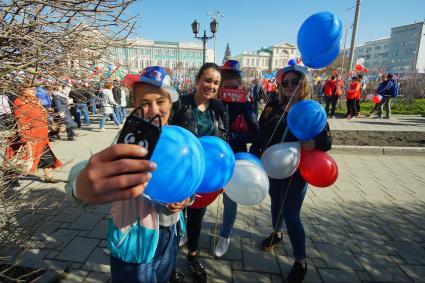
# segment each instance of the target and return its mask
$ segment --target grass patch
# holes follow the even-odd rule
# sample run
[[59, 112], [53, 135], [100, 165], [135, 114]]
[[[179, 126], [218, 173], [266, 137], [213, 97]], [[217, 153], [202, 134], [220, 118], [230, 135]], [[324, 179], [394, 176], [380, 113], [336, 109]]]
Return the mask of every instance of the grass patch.
[[[425, 98], [421, 98], [415, 99], [414, 103], [410, 103], [402, 98], [397, 97], [391, 101], [391, 114], [410, 115], [420, 115], [425, 116]], [[370, 101], [360, 101], [361, 114], [369, 114], [375, 105]], [[346, 106], [345, 104], [341, 107], [337, 107], [336, 112], [337, 114], [346, 115]]]

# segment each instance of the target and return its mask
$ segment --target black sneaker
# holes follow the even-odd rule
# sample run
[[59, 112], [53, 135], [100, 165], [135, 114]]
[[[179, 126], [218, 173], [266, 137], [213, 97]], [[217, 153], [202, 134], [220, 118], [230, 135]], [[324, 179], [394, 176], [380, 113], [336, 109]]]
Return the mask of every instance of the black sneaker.
[[299, 283], [303, 282], [305, 276], [307, 271], [307, 264], [305, 261], [305, 266], [302, 266], [302, 264], [296, 261], [293, 266], [287, 278], [287, 282], [290, 283]]
[[273, 249], [273, 247], [280, 243], [282, 240], [282, 236], [279, 238], [276, 232], [272, 232], [270, 236], [262, 241], [261, 246], [261, 247], [264, 251], [268, 251], [272, 249]]
[[188, 266], [191, 271], [192, 271], [193, 275], [193, 282], [196, 283], [206, 283], [207, 281], [207, 275], [204, 266], [200, 263], [199, 258], [195, 255], [196, 256], [192, 256], [188, 254], [187, 258], [188, 262]]
[[168, 282], [171, 283], [183, 283], [184, 281], [184, 274], [177, 269], [175, 267], [172, 272]]

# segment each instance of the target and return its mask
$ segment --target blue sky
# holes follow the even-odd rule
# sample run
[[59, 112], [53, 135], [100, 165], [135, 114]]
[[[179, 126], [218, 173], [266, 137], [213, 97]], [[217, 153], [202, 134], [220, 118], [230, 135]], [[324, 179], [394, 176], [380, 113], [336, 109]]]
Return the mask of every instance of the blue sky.
[[[193, 36], [190, 25], [196, 18], [201, 24], [201, 30], [206, 29], [209, 33], [209, 25], [211, 18], [206, 12], [222, 10], [225, 16], [218, 18], [219, 26], [216, 40], [217, 62], [220, 64], [228, 41], [233, 56], [244, 51], [254, 51], [260, 48], [283, 42], [287, 42], [295, 44], [298, 30], [303, 21], [310, 15], [319, 11], [329, 11], [339, 16], [345, 25], [353, 23], [355, 8], [355, 0], [273, 0], [263, 1], [241, 0], [141, 0], [131, 7], [131, 13], [137, 13], [141, 15], [136, 32], [133, 36], [142, 36], [147, 39], [169, 41], [197, 41]], [[425, 0], [362, 0], [356, 44], [390, 35], [390, 27], [408, 24], [425, 19]], [[348, 48], [351, 37], [350, 29], [347, 38], [347, 46]], [[213, 41], [208, 41], [208, 48], [213, 48]]]

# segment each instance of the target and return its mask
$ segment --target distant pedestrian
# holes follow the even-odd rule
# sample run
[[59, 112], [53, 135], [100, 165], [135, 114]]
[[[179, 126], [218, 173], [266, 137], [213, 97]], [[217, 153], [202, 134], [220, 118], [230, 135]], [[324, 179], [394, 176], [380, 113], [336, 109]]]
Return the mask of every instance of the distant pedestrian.
[[[335, 75], [332, 75], [330, 80], [326, 81], [326, 82], [323, 88], [323, 91], [325, 95], [325, 105], [326, 103], [325, 110], [328, 117], [329, 118], [334, 118], [336, 106], [338, 99], [342, 92], [342, 87], [343, 83], [342, 82], [339, 78], [337, 74], [333, 74]], [[328, 109], [331, 104], [331, 110]]]
[[360, 95], [361, 88], [361, 84], [358, 80], [357, 77], [353, 76], [351, 81], [349, 89], [346, 91], [347, 97], [347, 118], [350, 119], [354, 119], [357, 115], [357, 108], [356, 103], [357, 97], [361, 96]]
[[382, 95], [382, 99], [380, 102], [378, 106], [378, 118], [381, 118], [381, 117], [383, 113], [383, 109], [385, 106], [386, 115], [382, 118], [387, 119], [390, 119], [391, 106], [391, 102], [392, 98], [397, 96], [398, 94], [398, 85], [397, 81], [393, 78], [392, 74], [387, 74], [387, 79], [383, 87], [379, 90], [378, 94]]

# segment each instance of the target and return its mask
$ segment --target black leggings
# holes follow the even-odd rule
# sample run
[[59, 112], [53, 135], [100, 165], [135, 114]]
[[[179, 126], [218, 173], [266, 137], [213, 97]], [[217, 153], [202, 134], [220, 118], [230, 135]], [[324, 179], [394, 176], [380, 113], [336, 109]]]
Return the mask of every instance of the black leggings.
[[197, 209], [193, 209], [188, 207], [186, 210], [187, 218], [187, 235], [188, 239], [187, 246], [189, 252], [193, 252], [197, 251], [201, 231], [202, 221], [206, 211], [206, 208]]

